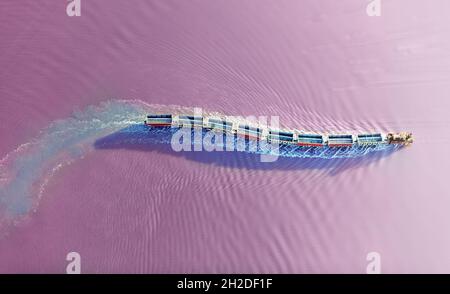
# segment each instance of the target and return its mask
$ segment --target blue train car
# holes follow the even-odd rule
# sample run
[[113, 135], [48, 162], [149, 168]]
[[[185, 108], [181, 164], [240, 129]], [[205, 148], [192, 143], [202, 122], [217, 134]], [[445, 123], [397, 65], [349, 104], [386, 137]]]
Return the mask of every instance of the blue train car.
[[207, 128], [221, 131], [226, 132], [232, 132], [233, 130], [233, 123], [230, 121], [224, 120], [220, 118], [207, 118], [206, 123]]
[[370, 145], [379, 144], [383, 142], [383, 138], [381, 134], [379, 133], [375, 133], [377, 134], [360, 134], [357, 136], [357, 140], [358, 144], [365, 145]]
[[324, 146], [324, 142], [325, 142], [323, 135], [317, 134], [298, 134], [297, 139], [297, 145], [301, 146], [305, 146], [320, 147]]
[[347, 147], [352, 146], [354, 142], [353, 137], [352, 135], [329, 135], [328, 138], [328, 146], [333, 147]]
[[268, 138], [269, 142], [275, 141], [273, 142], [278, 142], [286, 144], [294, 144], [294, 133], [292, 132], [287, 131], [275, 130], [270, 129], [269, 132]]
[[147, 119], [145, 122], [145, 124], [150, 126], [157, 127], [167, 127], [172, 125], [172, 115], [170, 114], [149, 114], [151, 115], [147, 115]]
[[202, 116], [184, 115], [180, 115], [178, 118], [178, 125], [181, 127], [191, 127], [191, 128], [195, 127], [199, 127], [199, 128], [203, 127], [203, 118]]
[[259, 127], [250, 126], [246, 124], [239, 124], [237, 131], [237, 133], [239, 136], [244, 137], [248, 139], [252, 139], [259, 140], [262, 138], [263, 133], [263, 129]]

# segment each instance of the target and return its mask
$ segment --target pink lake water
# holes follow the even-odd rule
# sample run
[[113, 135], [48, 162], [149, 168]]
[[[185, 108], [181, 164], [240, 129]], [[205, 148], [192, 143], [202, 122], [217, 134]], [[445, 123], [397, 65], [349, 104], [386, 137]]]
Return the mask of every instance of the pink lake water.
[[[65, 273], [67, 252], [80, 252], [83, 273], [365, 273], [368, 252], [379, 252], [383, 273], [450, 273], [450, 193], [448, 187], [450, 107], [450, 2], [446, 0], [404, 0], [382, 1], [381, 17], [369, 17], [366, 13], [367, 0], [237, 1], [122, 1], [100, 0], [82, 1], [81, 17], [67, 17], [65, 1], [22, 1], [3, 0], [0, 4], [0, 161], [0, 273]], [[318, 130], [413, 131], [416, 140], [412, 146], [391, 152], [375, 152], [359, 158], [281, 158], [273, 163], [260, 163], [257, 156], [246, 153], [173, 152], [167, 145], [143, 146], [134, 142], [96, 149], [94, 142], [134, 122], [139, 122], [148, 109], [163, 108], [197, 107], [232, 115], [278, 115], [283, 125]]]

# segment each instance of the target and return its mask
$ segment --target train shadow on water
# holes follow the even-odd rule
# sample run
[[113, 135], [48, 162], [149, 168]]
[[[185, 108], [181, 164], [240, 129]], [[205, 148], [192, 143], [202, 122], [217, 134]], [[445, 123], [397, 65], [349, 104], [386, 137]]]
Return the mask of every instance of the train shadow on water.
[[[151, 128], [144, 125], [132, 125], [96, 140], [93, 146], [98, 150], [117, 149], [132, 150], [146, 152], [156, 152], [184, 158], [192, 161], [231, 168], [259, 170], [327, 170], [329, 175], [335, 175], [343, 171], [373, 164], [385, 158], [402, 149], [401, 147], [387, 146], [380, 150], [372, 151], [362, 155], [348, 156], [334, 156], [329, 153], [324, 157], [312, 157], [306, 153], [304, 148], [298, 147], [293, 151], [289, 152], [290, 156], [286, 156], [280, 155], [274, 162], [261, 162], [261, 154], [245, 151], [207, 151], [202, 148], [200, 151], [174, 151], [171, 145], [172, 135], [179, 129], [161, 128]], [[351, 155], [352, 151], [348, 150], [340, 150], [341, 154], [347, 152]], [[298, 152], [298, 156], [295, 156], [295, 152]], [[195, 150], [192, 146], [191, 150]]]

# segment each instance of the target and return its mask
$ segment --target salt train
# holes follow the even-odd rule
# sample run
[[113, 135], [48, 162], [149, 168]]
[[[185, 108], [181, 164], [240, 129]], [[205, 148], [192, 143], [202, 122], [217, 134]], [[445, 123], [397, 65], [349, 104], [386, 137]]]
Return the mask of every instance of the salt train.
[[299, 130], [272, 129], [272, 128], [255, 125], [228, 117], [222, 117], [190, 115], [154, 114], [149, 114], [144, 122], [145, 125], [153, 127], [168, 127], [179, 128], [184, 127], [195, 128], [199, 128], [232, 134], [249, 139], [271, 142], [288, 145], [294, 145], [310, 147], [339, 147], [366, 146], [384, 144], [410, 145], [413, 141], [412, 133], [408, 132], [392, 133], [375, 133], [353, 134], [349, 133], [343, 134], [324, 134], [307, 132]]

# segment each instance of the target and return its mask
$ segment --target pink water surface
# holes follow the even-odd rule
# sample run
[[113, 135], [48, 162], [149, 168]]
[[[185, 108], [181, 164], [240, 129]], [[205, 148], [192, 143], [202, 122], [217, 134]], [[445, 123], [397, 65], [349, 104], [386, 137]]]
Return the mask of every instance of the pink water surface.
[[36, 210], [0, 238], [0, 273], [64, 273], [66, 253], [73, 251], [80, 252], [84, 273], [365, 273], [367, 253], [374, 251], [381, 253], [382, 273], [450, 272], [450, 194], [448, 188], [450, 105], [450, 2], [446, 0], [402, 0], [382, 1], [382, 16], [368, 17], [364, 0], [286, 0], [143, 1], [82, 0], [82, 16], [67, 17], [65, 10], [66, 1], [22, 1], [2, 0], [0, 6], [0, 158], [34, 138], [53, 121], [69, 117], [73, 111], [113, 99], [136, 99], [153, 104], [197, 106], [228, 114], [245, 115], [279, 115], [282, 123], [293, 127], [306, 120], [319, 128], [413, 131], [416, 141], [412, 146], [387, 155], [355, 160], [319, 160], [292, 158], [263, 166], [251, 155], [237, 155], [179, 154], [162, 147], [152, 149], [126, 148], [97, 149], [57, 171], [48, 183]]

